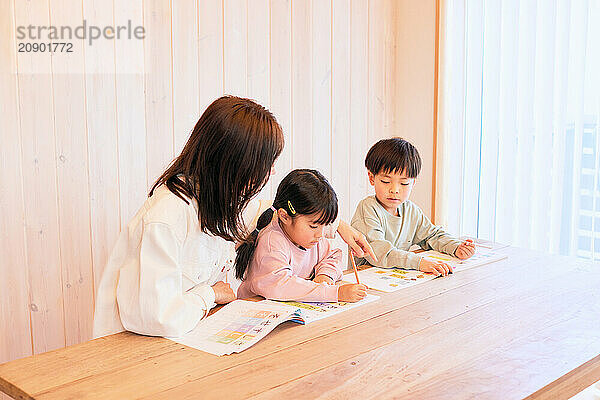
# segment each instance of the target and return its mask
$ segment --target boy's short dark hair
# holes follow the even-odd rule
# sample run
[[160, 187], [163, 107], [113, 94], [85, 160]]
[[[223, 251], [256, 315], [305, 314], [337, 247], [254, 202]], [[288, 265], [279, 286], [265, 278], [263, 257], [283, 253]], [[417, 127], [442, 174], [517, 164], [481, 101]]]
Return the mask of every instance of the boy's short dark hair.
[[369, 172], [375, 175], [388, 172], [399, 173], [405, 172], [409, 178], [416, 178], [420, 172], [421, 166], [421, 158], [416, 148], [410, 142], [398, 137], [384, 139], [379, 141], [371, 147], [367, 154], [365, 161], [365, 165]]

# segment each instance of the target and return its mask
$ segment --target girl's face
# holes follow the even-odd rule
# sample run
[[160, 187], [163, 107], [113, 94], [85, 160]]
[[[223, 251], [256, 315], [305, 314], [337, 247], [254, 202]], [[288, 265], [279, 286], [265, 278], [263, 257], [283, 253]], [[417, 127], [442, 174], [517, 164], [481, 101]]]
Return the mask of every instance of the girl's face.
[[324, 225], [314, 222], [319, 219], [320, 214], [304, 215], [298, 215], [292, 219], [285, 210], [279, 208], [278, 214], [280, 225], [290, 240], [296, 245], [308, 249], [316, 245], [319, 240], [323, 235]]

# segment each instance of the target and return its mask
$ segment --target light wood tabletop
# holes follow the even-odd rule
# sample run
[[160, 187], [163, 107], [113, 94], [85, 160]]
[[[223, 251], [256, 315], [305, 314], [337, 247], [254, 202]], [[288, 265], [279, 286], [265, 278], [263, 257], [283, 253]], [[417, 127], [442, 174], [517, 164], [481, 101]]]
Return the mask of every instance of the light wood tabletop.
[[588, 262], [513, 248], [505, 248], [507, 259], [389, 293], [378, 293], [380, 300], [305, 326], [289, 322], [282, 324], [256, 345], [242, 353], [218, 357], [161, 338], [147, 337], [125, 332], [0, 365], [0, 390], [18, 399], [234, 399], [251, 397], [258, 399], [284, 398], [385, 399], [518, 399], [523, 398], [566, 399], [600, 379], [600, 265]]

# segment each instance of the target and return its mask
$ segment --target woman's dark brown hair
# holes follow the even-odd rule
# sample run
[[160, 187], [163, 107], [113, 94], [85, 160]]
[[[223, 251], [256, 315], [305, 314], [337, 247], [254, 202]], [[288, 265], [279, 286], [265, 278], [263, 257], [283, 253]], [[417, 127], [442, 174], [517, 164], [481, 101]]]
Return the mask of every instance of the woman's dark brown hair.
[[284, 147], [284, 138], [282, 130], [272, 113], [260, 105], [248, 99], [231, 96], [224, 96], [214, 101], [205, 111], [196, 124], [182, 152], [154, 184], [149, 194], [150, 197], [156, 188], [163, 183], [174, 194], [189, 204], [189, 199], [195, 199], [198, 205], [198, 217], [202, 231], [218, 236], [230, 241], [241, 241], [244, 237], [244, 229], [241, 219], [241, 213], [250, 201], [264, 186], [268, 180], [272, 166]]

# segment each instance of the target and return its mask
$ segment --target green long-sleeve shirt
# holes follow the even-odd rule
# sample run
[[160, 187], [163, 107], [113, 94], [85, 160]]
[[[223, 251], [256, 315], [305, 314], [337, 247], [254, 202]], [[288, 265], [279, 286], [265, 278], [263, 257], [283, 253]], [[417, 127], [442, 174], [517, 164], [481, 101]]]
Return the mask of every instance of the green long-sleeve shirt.
[[399, 216], [392, 215], [377, 201], [375, 196], [369, 196], [360, 202], [352, 219], [351, 226], [363, 233], [375, 252], [378, 263], [368, 256], [364, 259], [358, 259], [359, 264], [367, 262], [372, 265], [385, 268], [399, 267], [410, 269], [418, 269], [419, 262], [423, 257], [407, 250], [414, 244], [418, 245], [425, 250], [434, 250], [452, 255], [461, 242], [443, 231], [440, 227], [435, 226], [417, 205], [407, 200], [398, 207]]

